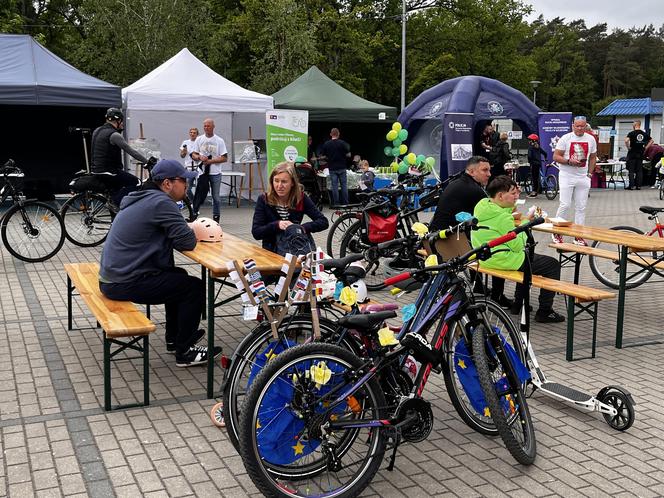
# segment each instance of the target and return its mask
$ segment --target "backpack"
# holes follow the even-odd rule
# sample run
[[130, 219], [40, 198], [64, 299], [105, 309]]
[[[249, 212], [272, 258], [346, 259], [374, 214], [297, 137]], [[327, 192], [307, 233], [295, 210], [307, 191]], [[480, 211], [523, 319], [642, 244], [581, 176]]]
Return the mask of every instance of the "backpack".
[[276, 252], [280, 255], [284, 256], [288, 253], [295, 255], [305, 255], [316, 249], [316, 246], [312, 236], [306, 232], [304, 228], [298, 224], [291, 224], [282, 232], [277, 235], [276, 242]]

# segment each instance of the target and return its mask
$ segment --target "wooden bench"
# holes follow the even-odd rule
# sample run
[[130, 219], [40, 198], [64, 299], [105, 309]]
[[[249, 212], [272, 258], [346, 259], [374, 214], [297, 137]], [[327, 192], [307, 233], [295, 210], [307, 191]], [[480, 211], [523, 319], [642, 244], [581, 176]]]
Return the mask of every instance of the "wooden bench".
[[[589, 314], [593, 322], [592, 345], [592, 352], [590, 358], [594, 358], [596, 350], [597, 312], [598, 302], [607, 299], [616, 298], [615, 293], [590, 287], [535, 275], [532, 275], [532, 286], [558, 293], [566, 296], [567, 308], [567, 326], [566, 361], [573, 361], [574, 322], [576, 317], [583, 313]], [[523, 283], [524, 275], [522, 271], [498, 270], [485, 268], [480, 265], [479, 272], [488, 275], [494, 276], [519, 283]]]
[[[581, 246], [569, 243], [550, 243], [548, 247], [555, 249], [559, 255], [561, 267], [566, 267], [574, 264], [574, 282], [578, 284], [579, 276], [580, 260], [582, 256], [592, 256], [604, 259], [613, 260], [618, 264], [620, 257], [618, 250], [611, 250], [588, 246]], [[664, 270], [664, 261], [659, 261], [650, 257], [644, 256], [643, 253], [648, 251], [638, 252], [638, 257], [634, 256], [628, 255], [627, 261], [645, 269], [649, 267], [653, 269]], [[566, 255], [571, 252], [571, 256]]]
[[[78, 293], [96, 319], [103, 332], [104, 396], [104, 406], [107, 411], [118, 408], [124, 408], [149, 405], [149, 334], [155, 331], [156, 327], [154, 323], [131, 302], [121, 301], [116, 301], [106, 298], [99, 289], [99, 265], [95, 263], [64, 264], [67, 279], [68, 330], [73, 330], [72, 307], [72, 298], [76, 289]], [[143, 404], [131, 404], [111, 407], [111, 361], [143, 358], [143, 373], [144, 399]], [[127, 358], [116, 358], [114, 357], [126, 349], [137, 351], [139, 356]], [[111, 351], [112, 344], [119, 347]]]

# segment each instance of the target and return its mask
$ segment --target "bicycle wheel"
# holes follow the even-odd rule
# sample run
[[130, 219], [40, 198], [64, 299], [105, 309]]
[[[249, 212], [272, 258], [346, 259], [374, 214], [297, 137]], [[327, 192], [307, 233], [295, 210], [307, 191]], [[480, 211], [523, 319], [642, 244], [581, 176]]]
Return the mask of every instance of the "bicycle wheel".
[[514, 366], [500, 343], [497, 334], [488, 331], [482, 323], [472, 333], [473, 357], [488, 410], [497, 430], [510, 453], [520, 464], [529, 465], [534, 462], [536, 455], [536, 444], [534, 428], [524, 394]]
[[344, 236], [348, 228], [356, 222], [358, 221], [356, 213], [352, 212], [347, 212], [341, 214], [333, 223], [328, 232], [326, 246], [327, 253], [330, 257], [334, 257], [335, 253], [338, 253], [341, 244]]
[[181, 212], [183, 216], [187, 222], [191, 222], [195, 220], [193, 206], [191, 201], [187, 195], [183, 200], [183, 207], [181, 208]]
[[45, 203], [36, 201], [30, 201], [20, 205], [16, 204], [7, 211], [2, 220], [1, 233], [2, 241], [9, 252], [15, 257], [26, 262], [40, 262], [49, 259], [59, 251], [64, 242], [64, 228], [62, 220], [56, 209]]
[[[243, 409], [248, 414], [241, 420], [240, 435], [241, 455], [250, 478], [266, 497], [306, 497], [310, 496], [341, 497], [355, 497], [369, 484], [378, 470], [385, 452], [385, 439], [382, 431], [373, 426], [384, 417], [385, 399], [376, 378], [355, 387], [357, 373], [361, 376], [362, 361], [349, 351], [333, 344], [313, 343], [289, 349], [270, 362], [252, 384]], [[333, 432], [325, 430], [324, 425], [334, 421], [354, 422], [353, 427], [337, 428]], [[344, 402], [331, 408], [325, 407], [341, 393], [348, 393]]]
[[543, 186], [545, 195], [548, 200], [553, 200], [557, 197], [558, 193], [558, 180], [554, 175], [550, 174], [545, 177], [544, 184]]
[[660, 181], [659, 192], [659, 198], [660, 200], [664, 200], [664, 178]]
[[87, 191], [75, 195], [66, 201], [60, 211], [64, 224], [66, 238], [76, 245], [83, 247], [91, 247], [99, 245], [105, 241], [114, 216], [109, 207], [107, 198], [100, 194]]
[[[608, 287], [614, 289], [619, 289], [619, 254], [614, 245], [604, 244], [598, 241], [592, 242], [592, 247], [602, 249], [614, 251], [616, 255], [615, 259], [602, 258], [590, 255], [588, 259], [591, 271], [599, 281]], [[637, 287], [647, 281], [652, 275], [652, 271], [645, 269], [637, 263], [641, 257], [654, 258], [659, 257], [656, 252], [643, 251], [639, 252], [630, 252], [626, 268], [626, 278], [625, 289], [631, 289]], [[630, 233], [643, 234], [643, 232], [637, 228], [628, 226], [617, 226], [610, 229], [617, 230]]]
[[[274, 340], [269, 323], [263, 322], [253, 329], [243, 340], [234, 351], [230, 366], [225, 372], [222, 391], [224, 416], [229, 438], [236, 449], [239, 449], [238, 432], [242, 404], [253, 381], [269, 359], [292, 346], [303, 342], [312, 338], [312, 323], [310, 317], [300, 316], [284, 322], [279, 329], [279, 339]], [[321, 317], [320, 322], [322, 340], [332, 340], [337, 330], [337, 326], [332, 322]], [[349, 347], [348, 342], [344, 340], [343, 347]]]
[[[491, 417], [473, 407], [473, 403], [463, 384], [464, 379], [460, 377], [469, 363], [468, 352], [469, 348], [465, 343], [463, 336], [463, 330], [468, 320], [455, 323], [452, 329], [446, 334], [444, 346], [444, 356], [443, 371], [447, 392], [454, 407], [461, 418], [469, 427], [479, 433], [491, 436], [497, 436], [498, 432]], [[523, 364], [527, 364], [518, 329], [507, 313], [496, 303], [490, 300], [486, 300], [486, 317], [491, 326], [509, 343], [519, 356]], [[526, 385], [524, 381], [521, 388], [525, 390]]]
[[370, 246], [363, 243], [360, 238], [361, 222], [358, 220], [347, 229], [340, 246], [339, 253], [340, 259], [350, 254], [365, 254], [366, 270], [365, 283], [368, 290], [380, 290], [386, 287], [384, 281], [387, 277], [384, 266], [380, 258], [373, 259], [371, 255], [367, 254], [366, 251]]

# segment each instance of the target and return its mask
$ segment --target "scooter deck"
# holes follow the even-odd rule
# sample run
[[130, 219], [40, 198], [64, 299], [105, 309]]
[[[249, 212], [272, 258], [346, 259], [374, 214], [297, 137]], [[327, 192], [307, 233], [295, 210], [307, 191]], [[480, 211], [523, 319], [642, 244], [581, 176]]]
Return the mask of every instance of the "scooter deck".
[[553, 382], [547, 382], [540, 385], [540, 390], [548, 391], [554, 394], [568, 399], [574, 402], [586, 402], [592, 399], [593, 396], [586, 393], [582, 392], [561, 384]]

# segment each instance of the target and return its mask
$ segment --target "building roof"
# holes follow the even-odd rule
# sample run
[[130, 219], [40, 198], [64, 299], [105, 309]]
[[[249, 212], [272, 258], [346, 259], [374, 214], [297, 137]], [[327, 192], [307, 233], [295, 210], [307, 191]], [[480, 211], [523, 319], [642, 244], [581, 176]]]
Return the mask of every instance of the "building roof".
[[649, 98], [625, 99], [617, 99], [596, 114], [599, 116], [627, 116], [650, 115], [661, 115], [663, 111], [664, 105], [664, 101], [653, 101]]

